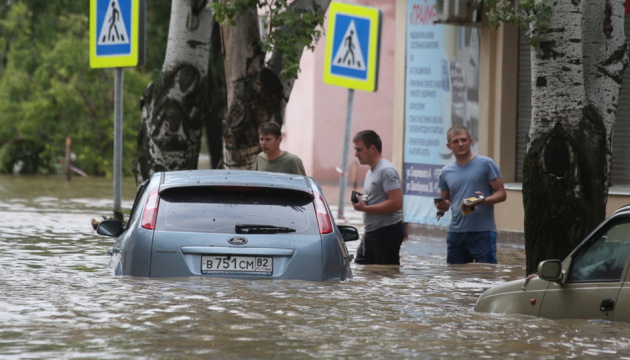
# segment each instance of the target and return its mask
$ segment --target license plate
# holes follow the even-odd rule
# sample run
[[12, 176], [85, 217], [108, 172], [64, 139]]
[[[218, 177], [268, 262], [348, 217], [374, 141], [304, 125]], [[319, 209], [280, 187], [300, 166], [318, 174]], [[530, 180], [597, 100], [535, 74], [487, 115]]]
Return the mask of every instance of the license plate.
[[266, 275], [272, 275], [273, 265], [273, 257], [242, 256], [233, 256], [215, 255], [213, 256], [202, 256], [201, 267], [202, 274], [231, 273], [247, 274]]

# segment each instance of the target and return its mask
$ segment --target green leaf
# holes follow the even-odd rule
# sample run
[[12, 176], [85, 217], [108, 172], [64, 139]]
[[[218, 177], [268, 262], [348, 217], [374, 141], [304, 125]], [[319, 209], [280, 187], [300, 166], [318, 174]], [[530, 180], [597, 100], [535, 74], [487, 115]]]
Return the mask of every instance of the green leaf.
[[553, 8], [553, 3], [549, 0], [518, 0], [518, 6], [517, 8], [512, 5], [512, 1], [506, 0], [482, 0], [486, 8], [490, 26], [496, 29], [502, 23], [513, 23], [524, 29], [527, 29], [526, 34], [530, 35], [530, 42], [533, 46], [539, 42], [538, 37], [534, 38], [531, 34], [544, 32], [548, 28], [549, 20], [552, 14]]

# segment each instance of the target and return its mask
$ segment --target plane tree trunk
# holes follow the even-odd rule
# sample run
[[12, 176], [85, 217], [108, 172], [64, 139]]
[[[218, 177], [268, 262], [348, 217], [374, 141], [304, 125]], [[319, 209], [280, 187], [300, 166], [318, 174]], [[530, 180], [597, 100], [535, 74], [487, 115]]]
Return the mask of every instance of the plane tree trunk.
[[585, 1], [556, 1], [548, 30], [541, 34], [538, 50], [532, 52], [532, 119], [523, 171], [523, 198], [525, 214], [526, 270], [528, 274], [536, 272], [539, 261], [547, 259], [564, 259], [577, 244], [605, 218], [612, 149], [612, 134], [623, 72], [628, 62], [626, 39], [624, 33], [624, 0], [589, 0]]
[[151, 177], [155, 172], [185, 169], [197, 169], [203, 123], [208, 115], [207, 107], [208, 99], [208, 71], [213, 21], [211, 11], [207, 6], [207, 0], [173, 0], [172, 5], [166, 56], [160, 77], [146, 88], [141, 101], [142, 119], [137, 141], [137, 152], [134, 158], [133, 169], [138, 184]]

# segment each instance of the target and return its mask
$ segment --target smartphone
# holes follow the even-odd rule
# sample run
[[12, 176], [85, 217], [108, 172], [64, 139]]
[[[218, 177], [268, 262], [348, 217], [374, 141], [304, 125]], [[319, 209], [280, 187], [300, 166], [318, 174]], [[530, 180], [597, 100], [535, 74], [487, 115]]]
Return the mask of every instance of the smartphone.
[[444, 201], [445, 200], [440, 197], [437, 197], [433, 199], [434, 201], [434, 203], [440, 203]]

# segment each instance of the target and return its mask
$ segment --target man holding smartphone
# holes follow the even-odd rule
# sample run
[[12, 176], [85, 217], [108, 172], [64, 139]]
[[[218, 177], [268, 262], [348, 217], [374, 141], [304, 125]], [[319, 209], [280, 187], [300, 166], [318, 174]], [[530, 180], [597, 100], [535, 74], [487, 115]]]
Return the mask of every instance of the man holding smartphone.
[[[435, 205], [438, 211], [446, 212], [450, 209], [452, 213], [452, 219], [447, 236], [447, 264], [461, 264], [473, 262], [484, 263], [497, 263], [496, 254], [496, 226], [494, 216], [494, 204], [505, 201], [507, 197], [501, 174], [495, 162], [489, 157], [473, 154], [471, 150], [473, 141], [467, 128], [463, 126], [455, 126], [447, 131], [447, 147], [453, 152], [456, 161], [444, 167], [438, 181], [442, 201], [434, 200]], [[477, 198], [475, 201], [469, 198]], [[475, 205], [465, 205], [471, 203]]]
[[400, 265], [399, 251], [404, 237], [404, 226], [402, 220], [402, 208], [403, 200], [400, 176], [394, 165], [382, 156], [382, 143], [378, 134], [371, 130], [365, 130], [357, 133], [353, 139], [355, 155], [361, 164], [371, 166], [364, 179], [364, 196], [355, 196], [357, 202], [352, 202], [355, 210], [363, 212], [363, 219], [365, 227], [364, 237], [357, 251], [355, 262], [359, 264], [377, 264]]

